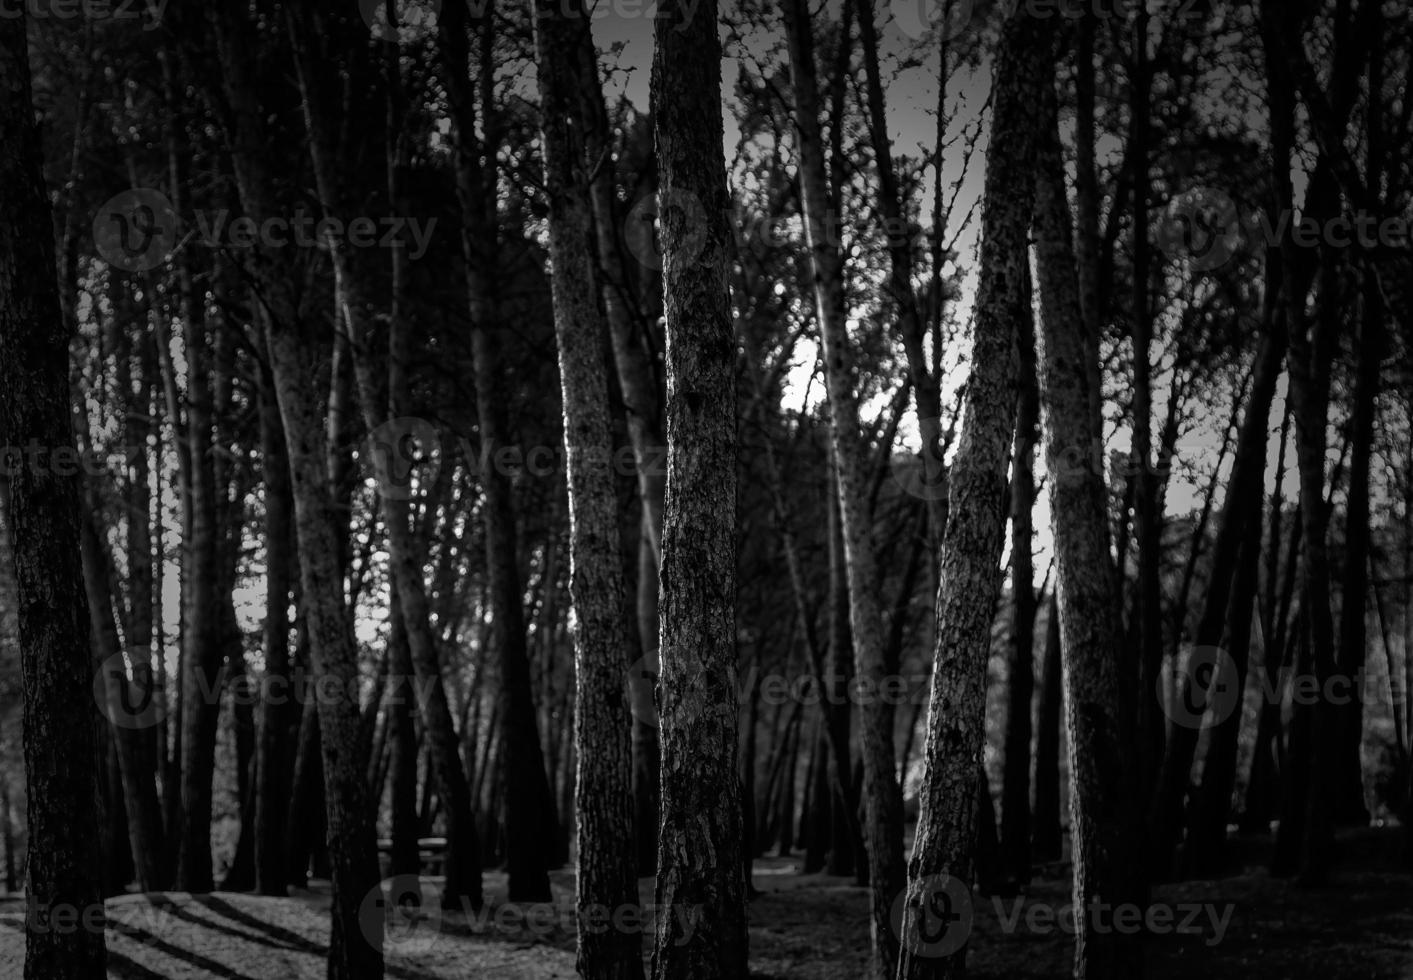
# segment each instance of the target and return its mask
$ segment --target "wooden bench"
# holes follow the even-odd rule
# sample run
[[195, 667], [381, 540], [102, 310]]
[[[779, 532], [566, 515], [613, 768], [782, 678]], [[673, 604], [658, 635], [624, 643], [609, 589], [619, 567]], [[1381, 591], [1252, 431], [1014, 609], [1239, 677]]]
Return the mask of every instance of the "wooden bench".
[[[446, 859], [447, 839], [442, 837], [424, 837], [417, 840], [420, 874], [426, 876], [444, 876]], [[391, 874], [391, 861], [392, 843], [391, 839], [378, 839], [377, 844], [379, 854], [381, 873], [385, 878]]]

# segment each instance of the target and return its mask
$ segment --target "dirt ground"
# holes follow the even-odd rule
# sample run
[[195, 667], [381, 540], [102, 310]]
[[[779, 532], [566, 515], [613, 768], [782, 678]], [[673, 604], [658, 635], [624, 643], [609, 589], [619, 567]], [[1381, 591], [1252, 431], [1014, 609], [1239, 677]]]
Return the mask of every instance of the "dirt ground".
[[[1367, 831], [1340, 838], [1339, 877], [1330, 889], [1307, 889], [1265, 874], [1265, 845], [1243, 846], [1245, 872], [1222, 879], [1160, 887], [1154, 897], [1156, 907], [1171, 910], [1169, 928], [1188, 930], [1151, 937], [1148, 958], [1152, 980], [1221, 980], [1413, 980], [1413, 880], [1393, 871], [1397, 832]], [[207, 896], [176, 893], [125, 896], [107, 902], [110, 976], [114, 980], [199, 980], [321, 980], [327, 940], [327, 889], [318, 882], [313, 890], [280, 900], [225, 893]], [[520, 980], [574, 978], [572, 874], [555, 875], [556, 909], [541, 909], [529, 918], [504, 903], [504, 876], [487, 875], [489, 909], [478, 916], [452, 912], [398, 920], [388, 939], [388, 976], [404, 980], [481, 976]], [[800, 874], [797, 860], [773, 857], [757, 862], [755, 884], [761, 891], [750, 909], [752, 977], [762, 980], [857, 980], [865, 974], [868, 935], [866, 893], [850, 880]], [[1067, 978], [1072, 940], [1062, 924], [1068, 897], [1067, 868], [1055, 865], [1020, 899], [974, 898], [969, 961], [972, 977], [1000, 980]], [[23, 904], [0, 899], [0, 977], [19, 977], [23, 948]], [[652, 879], [641, 881], [644, 907], [652, 902]]]

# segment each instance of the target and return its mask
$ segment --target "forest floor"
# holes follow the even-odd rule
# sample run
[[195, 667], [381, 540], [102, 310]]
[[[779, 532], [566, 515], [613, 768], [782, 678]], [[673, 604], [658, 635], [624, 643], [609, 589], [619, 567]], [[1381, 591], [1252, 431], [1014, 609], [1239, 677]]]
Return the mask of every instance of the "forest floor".
[[[1340, 835], [1337, 878], [1329, 888], [1304, 888], [1265, 873], [1268, 844], [1240, 844], [1244, 873], [1212, 881], [1185, 882], [1156, 889], [1154, 907], [1169, 910], [1171, 934], [1151, 937], [1148, 960], [1152, 980], [1239, 978], [1243, 980], [1413, 980], [1413, 888], [1408, 875], [1394, 872], [1398, 831], [1372, 830]], [[317, 882], [314, 889], [282, 900], [229, 893], [130, 895], [107, 902], [111, 979], [116, 980], [322, 980], [327, 940], [328, 889]], [[504, 903], [504, 876], [487, 874], [489, 910], [471, 918], [459, 912], [432, 915], [389, 934], [388, 976], [404, 980], [483, 976], [507, 980], [573, 979], [573, 875], [554, 875], [556, 906], [527, 917]], [[751, 904], [751, 968], [758, 980], [858, 980], [865, 974], [868, 940], [866, 892], [848, 879], [801, 874], [795, 859], [771, 858], [756, 862], [755, 886], [762, 892]], [[1067, 978], [1073, 943], [1063, 923], [1069, 901], [1067, 868], [1056, 864], [1034, 883], [1023, 900], [980, 897], [974, 900], [968, 973], [975, 978]], [[23, 941], [23, 904], [0, 898], [0, 977], [19, 976]], [[652, 880], [642, 879], [644, 908], [652, 903]]]

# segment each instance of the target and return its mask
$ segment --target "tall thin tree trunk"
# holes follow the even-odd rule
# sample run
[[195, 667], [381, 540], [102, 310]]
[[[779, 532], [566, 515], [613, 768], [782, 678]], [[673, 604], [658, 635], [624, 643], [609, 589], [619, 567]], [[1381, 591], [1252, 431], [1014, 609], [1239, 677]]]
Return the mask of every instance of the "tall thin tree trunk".
[[562, 393], [569, 491], [571, 590], [575, 619], [574, 747], [578, 763], [574, 802], [577, 830], [576, 913], [579, 921], [577, 971], [588, 980], [638, 980], [643, 976], [640, 936], [628, 930], [599, 930], [593, 918], [599, 909], [630, 907], [637, 899], [633, 832], [631, 716], [623, 696], [626, 673], [635, 656], [630, 656], [620, 527], [612, 458], [604, 325], [598, 306], [589, 175], [599, 160], [585, 156], [584, 121], [578, 114], [578, 93], [597, 82], [597, 74], [584, 78], [584, 59], [562, 59], [578, 37], [590, 35], [582, 0], [570, 0], [563, 8], [551, 0], [535, 0], [535, 31], [546, 193], [549, 203], [550, 257]]
[[[28, 832], [28, 894], [32, 907], [46, 914], [66, 906], [83, 914], [102, 907], [95, 871], [98, 865], [94, 758], [97, 716], [93, 705], [89, 626], [80, 550], [82, 503], [81, 475], [60, 476], [61, 466], [19, 466], [9, 481], [9, 515], [17, 589]], [[0, 144], [0, 444], [49, 446], [49, 452], [74, 451], [69, 380], [69, 337], [58, 299], [52, 214], [41, 171], [42, 152], [33, 109], [25, 17], [0, 19], [0, 123], [5, 138]], [[106, 975], [106, 946], [102, 929], [27, 928], [25, 935], [24, 980], [102, 980]]]
[[[864, 440], [854, 376], [855, 352], [848, 334], [842, 258], [830, 235], [830, 210], [810, 9], [805, 0], [787, 0], [784, 10], [789, 43], [801, 195], [814, 278], [814, 296], [823, 351], [831, 424], [832, 448], [846, 560], [856, 676], [872, 690], [879, 690], [885, 674], [879, 573], [868, 504], [867, 447]], [[892, 906], [904, 883], [901, 790], [897, 780], [889, 715], [880, 699], [872, 699], [860, 709], [863, 778], [864, 830], [869, 861], [870, 927], [873, 951], [872, 970], [879, 976], [892, 976], [898, 959], [897, 937], [892, 926]]]
[[[457, 735], [442, 678], [437, 639], [433, 634], [424, 575], [425, 555], [411, 525], [411, 477], [392, 473], [393, 446], [373, 445], [371, 454], [379, 485], [392, 572], [421, 697], [419, 707], [431, 749], [435, 777], [445, 808], [448, 829], [447, 880], [441, 896], [444, 907], [457, 908], [465, 898], [476, 908], [482, 904], [480, 853]], [[346, 328], [364, 424], [377, 441], [383, 426], [410, 413], [410, 384], [406, 373], [411, 354], [411, 327], [403, 315], [407, 277], [405, 243], [393, 250], [393, 302], [389, 318], [388, 372], [386, 389], [375, 376], [369, 312], [347, 240], [331, 242], [339, 316]], [[306, 121], [311, 135], [311, 154], [320, 195], [328, 212], [350, 218], [357, 210], [343, 169], [336, 166], [337, 150], [329, 76], [314, 46], [318, 23], [296, 19], [293, 28]], [[388, 54], [389, 188], [396, 213], [404, 213], [405, 151], [401, 130], [400, 82], [395, 48]]]
[[[373, 810], [367, 798], [366, 763], [360, 750], [361, 713], [358, 698], [358, 649], [346, 596], [342, 556], [345, 550], [336, 494], [329, 475], [329, 443], [315, 385], [317, 354], [306, 327], [297, 320], [297, 308], [280, 254], [260, 248], [252, 256], [253, 272], [263, 297], [261, 321], [288, 452], [299, 560], [300, 611], [317, 689], [329, 696], [314, 696], [323, 787], [332, 893], [328, 980], [380, 980], [383, 974], [382, 919], [360, 915], [365, 901], [380, 886]], [[224, 95], [232, 111], [231, 155], [243, 211], [259, 222], [279, 213], [280, 208], [265, 156], [266, 123], [251, 65], [252, 28], [243, 11], [212, 7]], [[293, 819], [308, 822], [308, 812], [294, 812]]]
[[1024, 322], [1031, 316], [1027, 243], [1035, 196], [1034, 168], [1040, 91], [1053, 78], [1053, 34], [1022, 10], [1008, 17], [994, 74], [992, 126], [982, 209], [981, 277], [977, 296], [971, 374], [964, 401], [965, 422], [950, 474], [950, 515], [938, 563], [937, 622], [921, 807], [903, 912], [900, 980], [960, 977], [965, 968], [965, 935], [950, 924], [930, 921], [942, 898], [973, 887], [979, 782], [984, 741], [985, 685], [995, 607], [1000, 591], [1008, 471], [1017, 413], [1018, 344]]
[[1075, 65], [1076, 107], [1076, 161], [1075, 208], [1077, 220], [1075, 247], [1079, 271], [1080, 299], [1085, 331], [1085, 369], [1087, 374], [1092, 428], [1100, 440], [1092, 446], [1078, 447], [1099, 459], [1103, 446], [1103, 380], [1100, 353], [1100, 339], [1106, 311], [1102, 307], [1100, 247], [1100, 215], [1101, 199], [1096, 162], [1096, 100], [1095, 40], [1099, 17], [1094, 9], [1086, 8], [1078, 23]]
[[848, 695], [854, 676], [854, 654], [850, 616], [847, 558], [837, 486], [837, 467], [831, 465], [828, 486], [827, 518], [829, 574], [828, 635], [826, 645], [823, 684], [826, 733], [830, 750], [827, 762], [831, 793], [831, 809], [828, 872], [834, 875], [866, 874], [868, 869], [854, 864], [863, 847], [858, 818], [858, 788], [854, 782], [851, 730], [852, 699]]
[[[658, 660], [658, 584], [666, 471], [663, 463], [662, 396], [660, 378], [654, 371], [648, 341], [648, 325], [635, 311], [630, 275], [621, 250], [614, 168], [596, 165], [591, 175], [590, 196], [594, 219], [600, 289], [611, 340], [618, 385], [623, 399], [629, 439], [634, 453], [641, 510], [641, 535], [636, 601], [641, 655], [653, 664]], [[635, 818], [640, 874], [655, 871], [660, 793], [658, 729], [644, 719], [634, 718], [633, 729]], [[592, 161], [611, 160], [612, 135], [599, 75], [598, 58], [590, 30], [578, 32], [575, 49], [581, 88], [585, 156]]]
[[411, 879], [420, 875], [419, 835], [417, 823], [418, 743], [414, 724], [415, 676], [410, 646], [399, 600], [391, 603], [389, 686], [387, 699], [389, 754], [388, 771], [391, 851], [390, 856], [390, 875], [408, 882], [402, 888], [409, 888]]
[[[560, 839], [555, 807], [536, 721], [527, 649], [512, 488], [508, 476], [493, 464], [481, 467], [488, 593], [491, 616], [490, 647], [498, 652], [500, 749], [499, 760], [505, 793], [507, 869], [510, 877], [509, 896], [512, 901], [544, 901], [550, 898], [546, 856], [557, 850], [546, 843]], [[466, 265], [468, 303], [472, 322], [472, 354], [482, 460], [494, 461], [498, 450], [515, 442], [509, 424], [499, 348], [504, 329], [499, 321], [494, 288], [496, 264], [496, 121], [489, 116], [494, 71], [488, 39], [494, 34], [494, 9], [486, 8], [480, 25], [480, 99], [484, 142], [477, 148], [477, 99], [469, 83], [467, 36], [462, 5], [453, 4], [442, 26], [443, 59], [449, 67], [447, 82], [452, 109], [452, 130], [459, 202], [463, 218], [462, 249]]]
[[[155, 338], [145, 331], [136, 337], [136, 351], [125, 332], [119, 348], [124, 358], [118, 380], [129, 403], [123, 426], [125, 444], [137, 449], [125, 490], [127, 535], [126, 550], [128, 568], [127, 647], [134, 675], [131, 703], [160, 705], [164, 693], [158, 690], [159, 675], [152, 664], [160, 656], [153, 647], [157, 600], [150, 479], [149, 439], [154, 432], [154, 399], [157, 382]], [[137, 797], [128, 803], [130, 832], [145, 839], [150, 855], [133, 848], [141, 889], [155, 891], [167, 887], [169, 870], [164, 859], [162, 811], [156, 781], [160, 764], [158, 732], [155, 727], [146, 727], [131, 733], [134, 776], [124, 778], [125, 792]], [[159, 711], [158, 723], [166, 721]], [[132, 295], [125, 285], [123, 295]]]
[[1110, 556], [1107, 493], [1102, 468], [1093, 464], [1067, 465], [1065, 455], [1070, 447], [1095, 445], [1083, 323], [1059, 131], [1057, 98], [1052, 84], [1045, 83], [1037, 169], [1036, 222], [1044, 352], [1040, 372], [1056, 561], [1069, 749], [1070, 800], [1076, 920], [1074, 975], [1078, 980], [1116, 980], [1142, 975], [1142, 937], [1106, 929], [1091, 912], [1094, 902], [1143, 902], [1141, 872], [1136, 868], [1139, 802], [1132, 790], [1135, 773], [1130, 749], [1135, 720], [1127, 703], [1117, 573]]
[[[187, 369], [185, 442], [189, 465], [190, 523], [184, 530], [183, 571], [186, 579], [181, 688], [181, 830], [178, 840], [176, 887], [193, 892], [209, 892], [213, 886], [211, 843], [212, 783], [214, 775], [222, 651], [218, 603], [220, 562], [215, 475], [213, 465], [213, 427], [210, 361], [205, 291], [198, 283], [189, 249], [176, 258], [178, 307], [183, 325], [182, 348]], [[176, 214], [186, 214], [189, 160], [177, 88], [175, 51], [163, 51], [164, 94], [167, 104], [169, 196]]]
[[261, 463], [265, 486], [266, 613], [264, 628], [265, 663], [257, 742], [257, 782], [255, 860], [257, 890], [261, 895], [284, 896], [287, 891], [287, 869], [285, 857], [286, 809], [293, 772], [286, 755], [297, 738], [297, 708], [290, 691], [289, 613], [294, 565], [292, 513], [293, 503], [285, 437], [272, 380], [267, 372], [262, 372], [260, 393]]
[[1033, 318], [1025, 318], [1019, 342], [1020, 361], [1019, 400], [1011, 480], [1012, 553], [1011, 558], [1012, 614], [1007, 686], [1008, 708], [1005, 736], [1000, 849], [1006, 875], [1022, 886], [1029, 883], [1031, 832], [1030, 788], [1032, 725], [1031, 711], [1034, 688], [1034, 632], [1037, 604], [1034, 587], [1033, 534], [1033, 512], [1035, 493], [1034, 457], [1039, 437], [1040, 412]]
[[[1284, 357], [1285, 335], [1278, 321], [1267, 318], [1267, 330], [1259, 342], [1250, 397], [1222, 507], [1220, 523], [1212, 555], [1210, 575], [1193, 644], [1197, 652], [1215, 648], [1221, 642], [1238, 568], [1248, 568], [1242, 562], [1242, 543], [1249, 536], [1258, 540], [1270, 411]], [[1183, 824], [1184, 802], [1205, 711], [1196, 717], [1173, 713], [1149, 816], [1148, 863], [1150, 873], [1160, 880], [1170, 876]], [[1178, 703], [1204, 706], [1220, 684], [1236, 684], [1245, 677], [1216, 679], [1192, 668], [1178, 675]], [[1141, 698], [1159, 704], [1156, 682], [1152, 689], [1141, 691]], [[1243, 591], [1250, 597], [1256, 583], [1242, 574]]]
[[[660, 909], [652, 961], [653, 980], [735, 980], [748, 974], [742, 819], [737, 771], [736, 537], [737, 425], [734, 330], [727, 274], [730, 239], [726, 171], [722, 147], [721, 58], [716, 0], [704, 0], [692, 10], [681, 0], [663, 0], [656, 19], [651, 101], [657, 145], [667, 343], [667, 478], [662, 546], [660, 719], [662, 807], [656, 900]], [[678, 914], [688, 904], [701, 909], [697, 929], [687, 933]]]
[[1127, 677], [1136, 679], [1137, 702], [1136, 726], [1139, 798], [1148, 799], [1164, 750], [1164, 726], [1157, 699], [1148, 694], [1156, 689], [1163, 657], [1161, 578], [1163, 513], [1152, 448], [1152, 340], [1150, 215], [1150, 129], [1152, 72], [1148, 50], [1150, 16], [1145, 5], [1136, 8], [1132, 30], [1133, 83], [1130, 110], [1130, 137], [1127, 153], [1131, 169], [1133, 213], [1132, 238], [1132, 326], [1134, 385], [1131, 421], [1133, 432], [1130, 466], [1134, 481], [1135, 529], [1138, 551], [1137, 616], [1132, 635], [1137, 638], [1137, 664]]
[[[947, 506], [947, 481], [943, 451], [941, 394], [939, 379], [926, 360], [926, 325], [914, 287], [914, 242], [902, 229], [909, 227], [903, 214], [904, 202], [893, 158], [878, 51], [878, 43], [873, 0], [856, 0], [862, 53], [864, 57], [869, 130], [878, 176], [878, 203], [883, 226], [887, 230], [890, 262], [886, 294], [894, 309], [912, 384], [919, 434], [922, 441], [923, 480], [920, 486], [929, 514], [928, 529], [934, 554], [945, 530]], [[834, 136], [837, 141], [842, 139], [842, 121], [836, 118]], [[847, 71], [841, 71], [835, 83], [842, 88], [847, 80]], [[843, 172], [831, 174], [837, 182], [844, 180]], [[847, 58], [847, 38], [839, 57]], [[834, 195], [835, 207], [839, 207], [839, 195]]]
[[1062, 840], [1059, 766], [1063, 696], [1061, 635], [1057, 590], [1052, 589], [1046, 612], [1047, 625], [1044, 661], [1038, 712], [1034, 766], [1034, 816], [1032, 826], [1032, 858], [1037, 861], [1058, 861], [1062, 855]]
[[107, 717], [112, 723], [107, 736], [113, 741], [121, 784], [108, 805], [125, 809], [126, 845], [130, 851], [140, 891], [155, 890], [161, 886], [159, 852], [162, 830], [155, 792], [139, 746], [143, 727], [152, 716], [146, 712], [130, 713], [129, 706], [144, 704], [127, 689], [129, 682], [120, 666], [122, 653], [110, 582], [111, 571], [106, 550], [95, 523], [98, 517], [90, 509], [81, 532], [81, 552], [95, 658], [106, 683]]
[[[1352, 427], [1352, 449], [1345, 519], [1344, 568], [1341, 598], [1338, 668], [1340, 676], [1359, 686], [1364, 679], [1368, 638], [1366, 624], [1370, 585], [1368, 571], [1371, 546], [1370, 479], [1384, 346], [1384, 335], [1382, 291], [1369, 270], [1366, 274], [1358, 343], [1358, 359]], [[1367, 824], [1369, 816], [1364, 797], [1361, 751], [1364, 724], [1363, 691], [1356, 685], [1347, 705], [1338, 706], [1339, 723], [1332, 788], [1336, 821], [1358, 825]]]

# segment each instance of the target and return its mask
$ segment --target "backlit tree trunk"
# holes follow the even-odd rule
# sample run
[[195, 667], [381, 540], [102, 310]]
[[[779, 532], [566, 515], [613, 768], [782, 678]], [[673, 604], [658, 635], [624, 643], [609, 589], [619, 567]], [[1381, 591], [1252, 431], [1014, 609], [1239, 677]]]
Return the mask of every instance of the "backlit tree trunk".
[[[832, 456], [836, 474], [845, 555], [856, 675], [869, 690], [878, 691], [885, 675], [881, 591], [868, 497], [868, 451], [862, 431], [855, 376], [855, 355], [848, 329], [841, 253], [831, 238], [831, 220], [810, 9], [805, 0], [786, 0], [785, 14], [795, 106], [795, 130], [800, 161], [798, 176], [814, 278], [814, 298], [820, 330], [831, 422]], [[902, 843], [902, 801], [896, 773], [889, 712], [878, 697], [861, 706], [860, 719], [863, 771], [864, 836], [869, 860], [870, 920], [874, 972], [883, 978], [893, 975], [897, 960], [897, 937], [891, 923], [893, 902], [904, 883]]]
[[642, 977], [641, 943], [637, 932], [603, 928], [593, 920], [594, 910], [626, 908], [637, 903], [633, 818], [631, 720], [624, 694], [630, 657], [621, 534], [612, 461], [604, 323], [599, 310], [592, 248], [593, 221], [588, 176], [598, 160], [585, 155], [584, 127], [577, 105], [578, 94], [598, 79], [583, 76], [584, 59], [563, 58], [578, 36], [589, 34], [587, 14], [579, 0], [561, 6], [554, 0], [534, 2], [539, 90], [551, 242], [550, 257], [563, 406], [569, 494], [571, 589], [575, 623], [574, 741], [578, 766], [576, 774], [578, 970], [588, 980], [637, 980]]
[[[659, 626], [658, 595], [665, 479], [661, 378], [654, 368], [645, 317], [636, 314], [631, 279], [618, 234], [620, 222], [614, 167], [595, 166], [590, 187], [603, 306], [610, 333], [618, 384], [622, 394], [629, 438], [634, 452], [641, 509], [641, 526], [636, 599], [641, 656], [657, 663]], [[633, 719], [635, 820], [640, 874], [655, 871], [660, 790], [658, 729], [647, 719]], [[612, 135], [599, 74], [598, 57], [590, 31], [580, 31], [576, 40], [586, 159], [606, 161], [612, 151]]]
[[1033, 318], [1024, 319], [1019, 348], [1020, 377], [1017, 425], [1011, 479], [1011, 564], [1012, 617], [1007, 684], [1008, 711], [1005, 736], [1000, 849], [1006, 875], [1022, 886], [1029, 883], [1031, 830], [1030, 789], [1032, 722], [1031, 714], [1034, 689], [1034, 632], [1037, 602], [1034, 589], [1033, 528], [1032, 514], [1035, 498], [1034, 456], [1039, 438], [1040, 412], [1036, 357], [1036, 341]]
[[285, 814], [294, 771], [288, 753], [297, 740], [298, 708], [290, 688], [289, 612], [295, 565], [292, 496], [285, 437], [272, 379], [262, 371], [260, 396], [261, 451], [265, 490], [266, 614], [264, 629], [265, 666], [257, 738], [257, 786], [255, 852], [256, 888], [261, 895], [286, 895]]
[[[307, 326], [298, 321], [298, 310], [278, 252], [257, 249], [252, 256], [252, 270], [265, 301], [256, 322], [264, 331], [276, 396], [286, 437], [299, 559], [300, 608], [318, 692], [316, 700], [332, 893], [328, 980], [382, 980], [382, 920], [360, 915], [365, 900], [379, 885], [375, 832], [360, 738], [358, 648], [347, 606], [339, 537], [339, 513], [329, 475], [325, 414], [318, 402], [316, 355]], [[228, 133], [240, 199], [244, 212], [260, 222], [281, 213], [274, 182], [265, 161], [266, 121], [249, 61], [252, 28], [242, 12], [212, 9], [216, 23], [223, 95], [231, 109], [233, 129]], [[308, 822], [307, 813], [295, 812], [293, 818]]]
[[1141, 937], [1105, 928], [1090, 911], [1092, 902], [1123, 903], [1141, 901], [1141, 872], [1135, 865], [1139, 805], [1133, 791], [1132, 715], [1125, 705], [1122, 660], [1124, 645], [1119, 610], [1117, 572], [1111, 559], [1106, 487], [1102, 470], [1085, 454], [1076, 466], [1071, 451], [1097, 443], [1088, 391], [1090, 379], [1069, 208], [1065, 188], [1056, 94], [1048, 80], [1040, 97], [1044, 110], [1039, 132], [1035, 210], [1043, 334], [1040, 375], [1056, 564], [1068, 738], [1076, 943], [1073, 975], [1080, 980], [1124, 980], [1141, 974]]
[[[219, 613], [219, 548], [213, 446], [211, 368], [204, 288], [197, 281], [192, 251], [183, 251], [176, 259], [178, 308], [182, 324], [182, 350], [187, 367], [185, 443], [189, 464], [187, 524], [183, 527], [183, 573], [185, 581], [182, 640], [181, 711], [181, 819], [177, 858], [177, 887], [190, 892], [207, 892], [213, 888], [211, 844], [212, 784], [214, 775], [222, 653]], [[176, 214], [185, 214], [189, 155], [176, 87], [175, 52], [163, 52], [164, 79], [167, 104], [169, 196]]]
[[[410, 412], [409, 382], [405, 371], [410, 359], [411, 327], [402, 314], [406, 243], [392, 250], [394, 294], [389, 326], [386, 387], [374, 373], [378, 353], [373, 349], [370, 310], [348, 240], [337, 240], [330, 243], [339, 315], [347, 332], [363, 419], [374, 443], [369, 452], [380, 486], [390, 565], [421, 698], [419, 707], [431, 749], [433, 775], [445, 806], [448, 843], [445, 886], [441, 897], [444, 907], [458, 908], [464, 898], [477, 908], [482, 904], [480, 853], [458, 739], [442, 678], [437, 639], [432, 630], [424, 571], [424, 548], [417, 540], [411, 524], [413, 483], [391, 470], [398, 432], [389, 434], [382, 427]], [[331, 71], [317, 49], [320, 21], [297, 20], [293, 29], [307, 126], [311, 135], [311, 155], [319, 191], [328, 212], [352, 222], [358, 207], [338, 160]], [[400, 133], [390, 133], [389, 184], [395, 210], [400, 211], [402, 161], [397, 147]], [[389, 84], [390, 129], [400, 126], [399, 84], [395, 55], [391, 55]], [[422, 452], [435, 453], [439, 447], [421, 447]]]
[[1018, 346], [1023, 324], [1031, 315], [1027, 242], [1035, 196], [1034, 167], [1040, 90], [1051, 83], [1053, 68], [1052, 32], [1021, 10], [1006, 22], [994, 74], [992, 127], [982, 208], [981, 275], [977, 300], [970, 376], [964, 402], [965, 422], [950, 474], [949, 520], [940, 555], [936, 607], [937, 623], [920, 814], [903, 913], [900, 980], [960, 977], [965, 972], [965, 937], [953, 934], [949, 924], [930, 921], [942, 895], [972, 887], [984, 728], [986, 667], [991, 647], [991, 629], [1001, 584], [1008, 469], [1017, 413]]
[[[735, 980], [747, 976], [747, 938], [739, 782], [737, 778], [736, 529], [737, 432], [734, 330], [728, 283], [729, 228], [721, 97], [721, 53], [716, 0], [704, 0], [692, 10], [681, 0], [666, 0], [658, 5], [651, 97], [657, 145], [667, 341], [667, 426], [668, 464], [662, 548], [659, 713], [661, 721], [662, 816], [656, 901], [659, 909], [652, 966], [653, 980]], [[700, 909], [699, 925], [689, 938], [678, 915], [689, 905]]]

